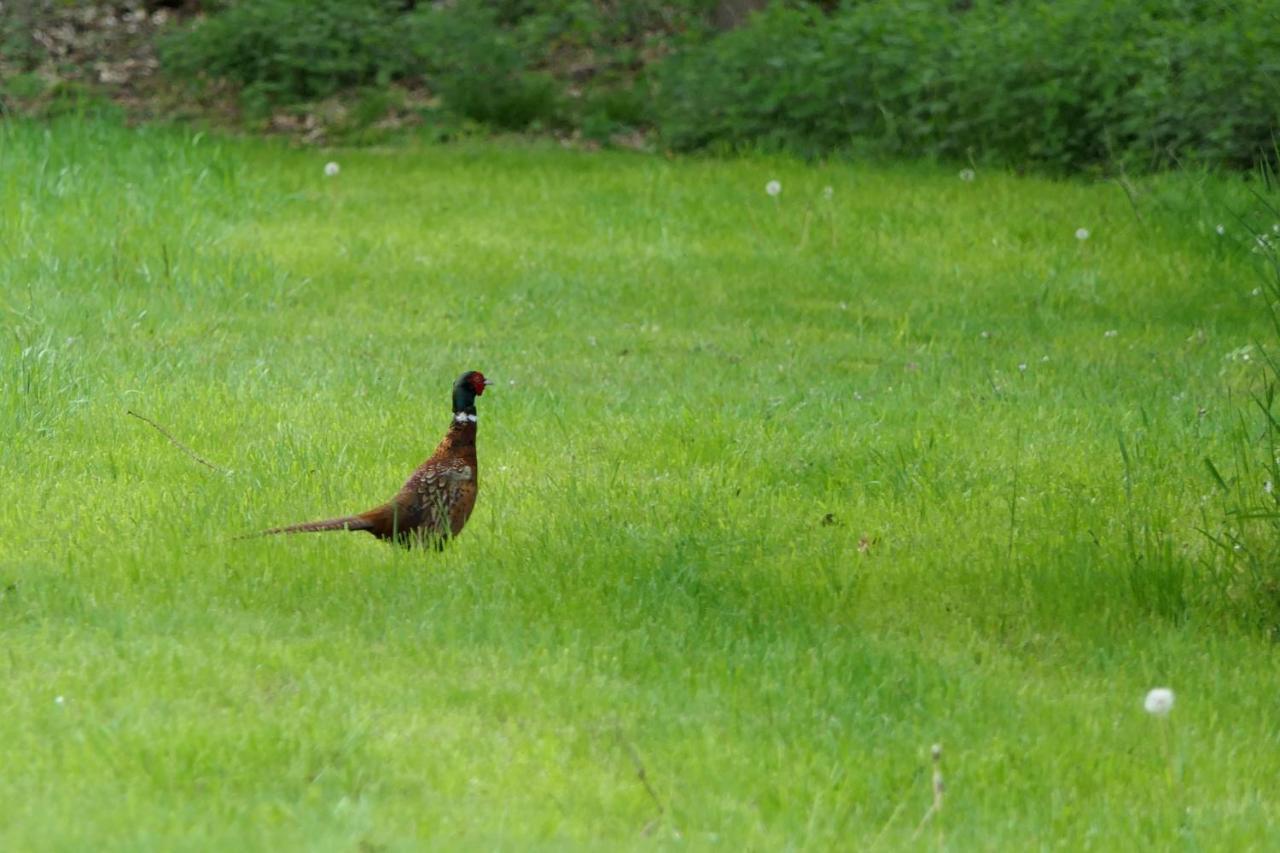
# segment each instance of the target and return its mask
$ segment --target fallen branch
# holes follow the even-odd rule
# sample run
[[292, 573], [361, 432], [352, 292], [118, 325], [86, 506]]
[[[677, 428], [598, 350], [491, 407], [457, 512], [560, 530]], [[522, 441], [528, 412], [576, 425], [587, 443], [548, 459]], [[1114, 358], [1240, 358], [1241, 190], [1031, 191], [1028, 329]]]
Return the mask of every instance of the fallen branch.
[[216, 472], [222, 472], [222, 469], [199, 456], [195, 452], [172, 436], [169, 432], [150, 419], [131, 410], [127, 410], [127, 414], [140, 420], [152, 427], [162, 435], [172, 444], [194, 461]]

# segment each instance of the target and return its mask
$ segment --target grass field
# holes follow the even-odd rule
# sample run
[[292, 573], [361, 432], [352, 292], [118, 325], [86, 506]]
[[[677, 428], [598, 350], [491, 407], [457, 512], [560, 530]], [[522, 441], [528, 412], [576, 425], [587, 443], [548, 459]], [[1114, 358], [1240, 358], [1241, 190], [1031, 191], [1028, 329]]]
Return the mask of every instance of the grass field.
[[[594, 848], [795, 849], [1266, 848], [1280, 819], [1280, 663], [1260, 606], [1199, 531], [1221, 527], [1223, 499], [1202, 459], [1230, 468], [1261, 371], [1253, 342], [1269, 338], [1263, 265], [1246, 227], [1270, 228], [1241, 180], [1179, 174], [1137, 184], [1068, 183], [928, 166], [810, 165], [784, 160], [688, 161], [515, 143], [323, 153], [177, 131], [72, 123], [0, 128], [0, 829], [0, 848], [340, 850]], [[388, 497], [444, 433], [453, 378], [478, 368], [500, 383], [480, 400], [480, 500], [466, 532], [443, 554], [406, 552], [354, 533], [239, 540], [241, 532], [368, 508]], [[943, 744], [944, 807], [930, 818], [930, 744]], [[1143, 695], [1158, 685], [1178, 692], [1167, 719], [1144, 714]], [[128, 411], [150, 418], [218, 469], [201, 466]]]

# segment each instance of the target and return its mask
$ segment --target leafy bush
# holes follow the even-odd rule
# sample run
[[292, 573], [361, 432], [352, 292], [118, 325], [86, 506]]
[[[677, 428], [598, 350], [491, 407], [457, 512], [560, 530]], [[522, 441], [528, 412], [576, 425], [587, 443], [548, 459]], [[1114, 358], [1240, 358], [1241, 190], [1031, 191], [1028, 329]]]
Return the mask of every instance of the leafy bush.
[[452, 7], [440, 8], [428, 7], [415, 16], [411, 28], [414, 52], [430, 87], [441, 95], [450, 109], [460, 115], [502, 128], [522, 129], [539, 120], [553, 121], [557, 113], [558, 89], [551, 76], [531, 70], [532, 61], [528, 46], [510, 31], [499, 26], [495, 10], [486, 3], [462, 2]]
[[297, 0], [243, 0], [215, 10], [208, 19], [170, 35], [162, 44], [161, 57], [167, 71], [182, 79], [224, 79], [238, 86], [249, 106], [296, 105], [341, 91], [384, 84], [392, 80], [424, 80], [448, 112], [501, 128], [575, 124], [598, 136], [649, 121], [645, 88], [635, 84], [648, 62], [662, 55], [673, 33], [701, 30], [714, 0], [649, 0], [617, 5], [576, 0], [543, 0], [539, 2], [466, 0], [445, 4], [416, 4], [386, 0], [323, 0], [314, 4]]
[[1280, 20], [1268, 0], [1116, 0], [979, 0], [966, 6], [950, 0], [867, 0], [832, 8], [830, 3], [777, 2], [734, 31], [716, 34], [711, 26], [716, 0], [645, 0], [623, 4], [592, 0], [471, 0], [415, 5], [397, 0], [240, 0], [165, 39], [161, 55], [169, 71], [188, 78], [222, 78], [239, 86], [248, 105], [297, 104], [345, 90], [364, 90], [396, 80], [424, 82], [449, 113], [501, 128], [573, 127], [596, 139], [636, 127], [657, 126], [667, 144], [677, 149], [763, 147], [815, 155], [856, 148], [891, 155], [983, 160], [1067, 171], [1113, 164], [1155, 169], [1184, 159], [1249, 167], [1280, 131]]
[[650, 122], [644, 86], [635, 84], [649, 58], [660, 56], [673, 34], [686, 31], [705, 32], [705, 19], [715, 0], [642, 0], [633, 3], [609, 4], [579, 0], [460, 0], [451, 4], [421, 8], [414, 17], [414, 48], [430, 87], [442, 95], [448, 109], [494, 126], [519, 129], [537, 121], [547, 125], [572, 124], [594, 137]]
[[830, 17], [812, 7], [775, 5], [738, 31], [684, 49], [660, 70], [659, 126], [674, 148], [756, 145], [819, 153], [868, 143], [887, 154], [967, 156], [1068, 169], [1121, 160], [1159, 166], [1184, 156], [1233, 165], [1252, 165], [1280, 127], [1280, 22], [1264, 0], [1237, 3], [1094, 0], [1065, 4], [987, 0], [961, 12], [944, 0], [897, 3], [874, 1], [845, 6]]
[[36, 42], [32, 37], [38, 12], [36, 4], [32, 2], [7, 3], [0, 0], [0, 79], [15, 70], [29, 70], [37, 65], [41, 55]]
[[287, 103], [328, 96], [348, 87], [386, 83], [409, 72], [411, 56], [396, 25], [400, 12], [400, 3], [389, 0], [256, 0], [234, 4], [221, 12], [171, 35], [160, 44], [160, 55], [166, 69], [180, 76], [195, 79], [203, 77], [227, 79], [241, 86], [249, 100], [265, 103]]

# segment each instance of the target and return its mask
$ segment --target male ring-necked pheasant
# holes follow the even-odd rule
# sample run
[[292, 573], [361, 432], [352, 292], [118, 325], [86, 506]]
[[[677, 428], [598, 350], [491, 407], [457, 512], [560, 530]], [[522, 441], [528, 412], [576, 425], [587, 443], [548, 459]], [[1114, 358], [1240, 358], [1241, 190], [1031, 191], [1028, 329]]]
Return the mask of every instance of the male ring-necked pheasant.
[[392, 539], [404, 545], [431, 544], [442, 549], [446, 540], [460, 533], [475, 505], [478, 488], [476, 446], [477, 420], [475, 398], [483, 393], [488, 383], [481, 372], [470, 371], [460, 376], [453, 386], [453, 420], [443, 439], [430, 457], [416, 469], [396, 495], [386, 503], [359, 514], [269, 529], [261, 535], [339, 530], [366, 531], [381, 539]]

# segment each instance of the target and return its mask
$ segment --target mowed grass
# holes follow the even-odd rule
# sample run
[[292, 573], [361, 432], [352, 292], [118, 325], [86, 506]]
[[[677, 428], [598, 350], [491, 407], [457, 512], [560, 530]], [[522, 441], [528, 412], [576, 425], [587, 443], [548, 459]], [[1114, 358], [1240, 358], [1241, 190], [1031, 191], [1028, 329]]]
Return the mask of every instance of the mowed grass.
[[[1272, 642], [1238, 618], [1203, 535], [1221, 510], [1202, 458], [1230, 458], [1245, 391], [1258, 370], [1238, 352], [1267, 331], [1239, 181], [1180, 175], [1139, 184], [1133, 204], [1117, 183], [1057, 182], [984, 172], [964, 183], [951, 168], [686, 160], [511, 143], [324, 152], [182, 132], [70, 123], [0, 129], [0, 802], [0, 847], [7, 849], [830, 848], [1265, 848], [1280, 817], [1280, 666]], [[481, 369], [499, 384], [480, 400], [480, 501], [465, 533], [442, 554], [403, 551], [358, 534], [236, 540], [263, 527], [366, 509], [390, 496], [448, 426], [450, 383], [465, 369]], [[942, 743], [946, 803], [922, 828], [931, 800], [929, 745]], [[1144, 692], [1167, 684], [1178, 696], [1166, 721], [1142, 712]], [[128, 411], [151, 418], [220, 470], [200, 466]]]

